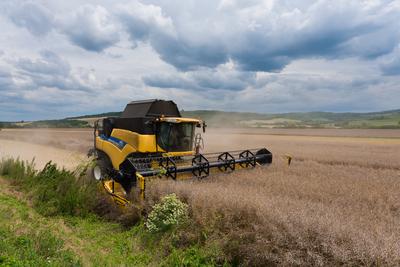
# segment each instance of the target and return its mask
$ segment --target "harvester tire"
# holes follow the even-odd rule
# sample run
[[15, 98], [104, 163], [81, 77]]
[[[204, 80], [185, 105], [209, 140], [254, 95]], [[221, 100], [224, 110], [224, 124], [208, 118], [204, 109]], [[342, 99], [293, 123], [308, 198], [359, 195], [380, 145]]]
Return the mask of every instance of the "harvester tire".
[[93, 168], [93, 176], [95, 179], [99, 181], [104, 180], [108, 177], [111, 169], [112, 169], [112, 165], [111, 162], [107, 156], [105, 155], [100, 154], [96, 160], [95, 164]]

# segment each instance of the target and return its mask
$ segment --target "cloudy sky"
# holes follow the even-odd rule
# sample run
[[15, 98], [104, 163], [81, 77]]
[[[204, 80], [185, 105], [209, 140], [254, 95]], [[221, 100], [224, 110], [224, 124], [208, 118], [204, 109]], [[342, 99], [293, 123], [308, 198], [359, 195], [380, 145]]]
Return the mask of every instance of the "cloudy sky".
[[19, 1], [0, 0], [0, 120], [18, 120], [47, 119], [100, 112], [121, 110], [128, 101], [151, 98], [173, 99], [184, 109], [212, 109], [263, 112], [320, 111], [374, 111], [400, 108], [400, 1], [358, 0], [335, 1], [325, 0], [316, 1], [258, 0], [239, 1], [233, 0], [167, 0], [117, 1], [113, 0], [91, 1], [76, 0], [60, 1], [53, 0]]

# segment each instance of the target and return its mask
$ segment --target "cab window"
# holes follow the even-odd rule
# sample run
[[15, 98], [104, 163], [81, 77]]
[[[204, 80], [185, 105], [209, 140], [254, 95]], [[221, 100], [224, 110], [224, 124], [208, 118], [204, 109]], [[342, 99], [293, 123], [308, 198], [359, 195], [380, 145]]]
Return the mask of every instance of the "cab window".
[[196, 126], [192, 123], [177, 123], [163, 122], [159, 124], [157, 136], [157, 142], [159, 146], [163, 149], [168, 152], [191, 151], [193, 146], [193, 142], [194, 126]]

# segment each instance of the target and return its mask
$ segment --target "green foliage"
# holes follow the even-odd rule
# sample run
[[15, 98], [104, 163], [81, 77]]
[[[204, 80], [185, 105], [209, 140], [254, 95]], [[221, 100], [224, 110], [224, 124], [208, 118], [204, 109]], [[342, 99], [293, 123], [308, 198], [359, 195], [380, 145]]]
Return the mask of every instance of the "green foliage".
[[104, 113], [88, 115], [84, 115], [75, 117], [70, 117], [65, 119], [71, 120], [69, 119], [83, 119], [87, 118], [104, 117], [117, 117], [121, 116], [122, 112], [108, 112]]
[[0, 175], [12, 177], [16, 182], [18, 182], [28, 177], [32, 177], [37, 173], [34, 169], [34, 159], [30, 162], [24, 161], [18, 159], [8, 158], [3, 158], [0, 162]]
[[34, 162], [25, 162], [18, 159], [9, 159], [3, 159], [0, 163], [0, 174], [7, 177], [27, 192], [32, 198], [34, 205], [41, 214], [46, 215], [73, 215], [86, 216], [93, 210], [96, 203], [98, 191], [95, 182], [92, 180], [85, 179], [82, 176], [77, 178], [74, 173], [63, 169], [58, 169], [56, 165], [51, 162], [47, 163], [43, 170], [39, 172], [34, 171]]
[[83, 216], [89, 214], [96, 198], [97, 189], [94, 183], [87, 182], [77, 179], [73, 173], [64, 169], [58, 170], [56, 165], [49, 162], [41, 172], [40, 172], [30, 181], [31, 185], [35, 187], [34, 199], [35, 203], [38, 207], [40, 212], [45, 215], [54, 215], [58, 214], [67, 215], [79, 215]]
[[[54, 233], [47, 225], [42, 225], [43, 221], [47, 223], [49, 220], [42, 220], [24, 203], [12, 196], [5, 195], [0, 190], [0, 266], [80, 266], [81, 264], [75, 255], [64, 246], [64, 241], [58, 236], [59, 232]], [[8, 184], [3, 184], [3, 189]]]
[[149, 232], [154, 233], [159, 232], [163, 232], [167, 230], [176, 225], [184, 223], [188, 218], [188, 205], [179, 200], [175, 194], [172, 194], [165, 196], [161, 199], [160, 203], [155, 204], [146, 221], [146, 226]]
[[[9, 181], [2, 186], [4, 190], [10, 182], [27, 195], [31, 205], [22, 202], [18, 197], [5, 195], [0, 189], [0, 266], [78, 266], [82, 265], [105, 266], [146, 266], [150, 265], [177, 266], [210, 266], [217, 265], [215, 259], [221, 257], [217, 249], [204, 247], [198, 238], [181, 237], [190, 229], [184, 223], [188, 219], [188, 206], [177, 198], [174, 194], [166, 196], [155, 206], [146, 224], [141, 223], [130, 228], [126, 228], [119, 224], [108, 222], [93, 214], [92, 210], [95, 205], [98, 188], [86, 180], [84, 175], [87, 165], [82, 165], [78, 171], [73, 172], [58, 169], [56, 165], [49, 162], [42, 171], [34, 171], [32, 162], [25, 162], [18, 159], [2, 159], [0, 163], [0, 176], [4, 176]], [[162, 231], [171, 230], [159, 235], [146, 230], [150, 228]], [[71, 248], [79, 252], [79, 257], [66, 248]], [[173, 227], [181, 223], [184, 227]]]
[[7, 122], [0, 122], [0, 129], [3, 128], [12, 128], [14, 124], [15, 123]]
[[47, 231], [43, 230], [36, 232], [32, 230], [20, 235], [15, 234], [12, 230], [0, 225], [0, 266], [81, 266], [79, 260], [68, 250], [64, 250], [64, 242]]
[[163, 262], [160, 266], [179, 266], [186, 267], [216, 266], [214, 259], [214, 255], [208, 253], [202, 249], [196, 246], [194, 246], [187, 249], [179, 250], [181, 249], [174, 249], [171, 253]]
[[90, 127], [90, 126], [87, 121], [77, 120], [63, 119], [59, 119], [61, 120], [45, 120], [29, 122], [24, 123], [18, 122], [0, 122], [0, 128], [83, 128]]
[[76, 120], [72, 120], [62, 119], [60, 120], [51, 120], [35, 121], [24, 126], [26, 128], [82, 128], [89, 127], [89, 125], [86, 121]]

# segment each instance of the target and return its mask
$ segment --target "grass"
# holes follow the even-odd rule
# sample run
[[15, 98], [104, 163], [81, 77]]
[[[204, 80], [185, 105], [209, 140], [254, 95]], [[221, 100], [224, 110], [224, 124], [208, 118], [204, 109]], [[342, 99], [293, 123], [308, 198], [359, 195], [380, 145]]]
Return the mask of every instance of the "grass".
[[73, 217], [57, 216], [45, 217], [30, 208], [28, 204], [11, 196], [5, 196], [3, 192], [0, 196], [0, 266], [8, 264], [14, 266], [141, 266], [213, 266], [213, 255], [203, 248], [196, 246], [185, 248], [177, 248], [171, 244], [171, 233], [154, 236], [146, 232], [142, 224], [137, 225], [128, 229], [117, 223], [106, 222], [96, 217]]
[[50, 163], [40, 172], [35, 171], [33, 164], [15, 159], [8, 158], [0, 161], [0, 176], [4, 177], [0, 191], [0, 265], [12, 266], [150, 266], [215, 266], [220, 252], [213, 246], [202, 246], [196, 242], [183, 244], [177, 242], [177, 235], [183, 230], [175, 227], [164, 233], [154, 234], [149, 233], [142, 222], [127, 227], [125, 221], [121, 220], [121, 214], [107, 211], [98, 212], [98, 208], [114, 205], [110, 202], [104, 203], [104, 199], [98, 198], [94, 203], [90, 198], [96, 199], [97, 193], [91, 193], [91, 189], [99, 193], [98, 188], [93, 188], [91, 183], [82, 181], [81, 170], [74, 173], [61, 169]]
[[35, 171], [33, 162], [25, 162], [18, 159], [7, 158], [0, 161], [0, 175], [6, 176], [10, 178], [13, 184], [18, 186], [23, 190], [28, 193], [38, 211], [44, 215], [75, 215], [84, 216], [95, 210], [99, 198], [97, 185], [91, 180], [85, 178], [84, 170], [76, 176], [73, 172], [62, 169], [58, 169], [56, 164], [50, 162], [39, 172]]
[[63, 240], [57, 237], [36, 221], [32, 220], [32, 213], [28, 207], [16, 199], [2, 194], [0, 197], [0, 265], [5, 266], [81, 266], [81, 263], [71, 250], [67, 249]]

